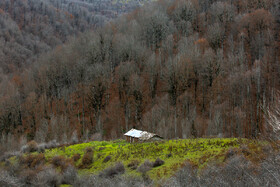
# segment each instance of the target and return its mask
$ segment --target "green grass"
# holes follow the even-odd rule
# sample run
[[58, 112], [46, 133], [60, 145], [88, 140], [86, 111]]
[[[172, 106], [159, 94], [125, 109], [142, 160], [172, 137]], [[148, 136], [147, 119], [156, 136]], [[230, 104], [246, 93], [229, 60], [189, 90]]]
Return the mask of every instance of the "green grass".
[[[135, 170], [131, 170], [126, 166], [133, 160], [139, 160], [140, 164], [147, 160], [154, 161], [158, 158], [164, 160], [165, 164], [159, 167], [154, 168], [147, 173], [152, 179], [156, 180], [171, 177], [187, 160], [199, 168], [203, 168], [209, 161], [223, 162], [225, 153], [231, 148], [237, 148], [247, 140], [234, 138], [228, 139], [222, 139], [214, 138], [212, 139], [193, 139], [171, 140], [158, 142], [142, 143], [137, 143], [131, 144], [124, 141], [107, 141], [83, 143], [60, 148], [56, 148], [44, 151], [45, 156], [48, 161], [55, 156], [65, 156], [66, 158], [70, 158], [75, 154], [80, 153], [81, 157], [75, 164], [77, 167], [80, 163], [85, 152], [85, 149], [89, 147], [93, 149], [93, 163], [86, 169], [80, 169], [78, 173], [83, 174], [93, 173], [96, 174], [108, 167], [113, 165], [117, 162], [122, 162], [126, 168], [126, 174], [137, 176], [141, 174]], [[102, 163], [106, 156], [111, 156], [111, 160], [106, 163]], [[173, 155], [168, 158], [167, 155], [171, 153]]]

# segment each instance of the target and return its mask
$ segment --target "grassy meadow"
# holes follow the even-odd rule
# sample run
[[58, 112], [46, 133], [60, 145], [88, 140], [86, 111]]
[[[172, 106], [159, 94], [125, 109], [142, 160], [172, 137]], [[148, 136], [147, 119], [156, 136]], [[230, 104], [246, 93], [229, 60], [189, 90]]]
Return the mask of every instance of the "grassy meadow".
[[[180, 168], [184, 166], [186, 162], [190, 163], [201, 171], [209, 162], [214, 162], [217, 164], [222, 164], [228, 156], [229, 152], [233, 150], [242, 150], [238, 148], [245, 144], [248, 148], [247, 153], [248, 151], [247, 158], [251, 155], [252, 159], [262, 151], [262, 147], [265, 143], [244, 139], [229, 138], [223, 139], [216, 138], [210, 139], [189, 139], [167, 140], [158, 142], [136, 143], [128, 143], [123, 140], [111, 141], [95, 141], [50, 149], [46, 149], [43, 153], [34, 152], [29, 154], [25, 154], [23, 157], [33, 157], [33, 158], [41, 156], [46, 165], [53, 164], [60, 172], [67, 163], [75, 166], [78, 170], [79, 175], [98, 174], [107, 168], [111, 167], [117, 163], [122, 162], [125, 168], [125, 175], [135, 177], [140, 176], [144, 173], [136, 169], [146, 161], [154, 162], [158, 158], [164, 162], [161, 166], [153, 167], [145, 173], [148, 177], [155, 181], [169, 178], [175, 174]], [[13, 164], [24, 158], [12, 157], [10, 159]]]

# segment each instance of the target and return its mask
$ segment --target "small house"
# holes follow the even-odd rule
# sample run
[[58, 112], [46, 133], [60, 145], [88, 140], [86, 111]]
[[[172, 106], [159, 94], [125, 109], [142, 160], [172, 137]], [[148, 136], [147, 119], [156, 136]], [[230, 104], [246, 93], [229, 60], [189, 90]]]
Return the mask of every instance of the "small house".
[[147, 132], [148, 131], [143, 131], [135, 129], [132, 129], [123, 135], [126, 137], [126, 141], [131, 143], [135, 142], [144, 141], [157, 141], [163, 139], [162, 137], [156, 134]]

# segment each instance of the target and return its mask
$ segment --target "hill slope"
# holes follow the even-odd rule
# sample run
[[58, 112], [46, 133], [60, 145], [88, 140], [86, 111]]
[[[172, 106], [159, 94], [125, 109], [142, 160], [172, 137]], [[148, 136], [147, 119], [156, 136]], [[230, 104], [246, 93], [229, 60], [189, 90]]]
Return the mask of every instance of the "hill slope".
[[[124, 141], [100, 142], [91, 142], [43, 150], [44, 149], [42, 144], [37, 147], [34, 143], [30, 143], [23, 151], [35, 151], [39, 149], [40, 153], [36, 152], [23, 154], [16, 157], [12, 157], [1, 164], [2, 169], [9, 170], [14, 167], [13, 171], [17, 177], [26, 177], [22, 182], [30, 182], [33, 184], [40, 181], [35, 181], [36, 175], [38, 180], [49, 180], [48, 175], [42, 175], [46, 178], [38, 179], [41, 173], [52, 168], [57, 171], [50, 171], [58, 174], [55, 175], [62, 177], [62, 182], [64, 177], [75, 170], [78, 170], [79, 177], [86, 177], [90, 175], [99, 176], [102, 180], [109, 179], [119, 176], [127, 177], [130, 180], [143, 180], [149, 183], [158, 184], [169, 183], [170, 177], [177, 176], [178, 171], [190, 165], [193, 169], [187, 172], [199, 171], [196, 175], [203, 175], [210, 168], [214, 166], [225, 167], [237, 158], [241, 161], [248, 164], [253, 163], [255, 167], [265, 161], [267, 157], [273, 155], [279, 148], [272, 143], [242, 139], [186, 139], [184, 140], [171, 140], [167, 141], [129, 144]], [[63, 184], [77, 184], [78, 178], [75, 182], [68, 179]], [[239, 168], [250, 175], [255, 175], [244, 168]], [[231, 176], [233, 180], [236, 176]], [[34, 179], [30, 178], [33, 175]]]
[[1, 59], [0, 69], [2, 68], [4, 73], [11, 73], [19, 69], [23, 69], [37, 58], [39, 54], [49, 51], [58, 45], [62, 44], [70, 38], [84, 32], [98, 27], [121, 14], [131, 11], [142, 5], [137, 1], [117, 1], [109, 0], [105, 1], [93, 0], [84, 1], [80, 0], [8, 0], [0, 2], [0, 44], [0, 61]]
[[[194, 139], [192, 140], [174, 140], [151, 143], [140, 143], [132, 144], [124, 142], [90, 142], [66, 147], [47, 150], [44, 154], [47, 160], [50, 160], [56, 156], [64, 156], [67, 158], [73, 158], [74, 154], [79, 154], [82, 158], [75, 162], [76, 167], [83, 164], [82, 160], [88, 149], [92, 148], [93, 154], [93, 162], [85, 166], [84, 172], [98, 174], [104, 169], [113, 165], [117, 162], [122, 162], [126, 167], [128, 174], [130, 173], [137, 174], [137, 172], [127, 167], [130, 163], [134, 164], [135, 169], [147, 160], [154, 161], [158, 158], [165, 162], [162, 166], [152, 169], [148, 174], [153, 179], [167, 178], [173, 175], [184, 163], [187, 160], [200, 167], [201, 167], [209, 161], [217, 160], [217, 162], [224, 159], [223, 157], [227, 151], [231, 148], [239, 147], [240, 143], [237, 139]], [[107, 156], [111, 160], [104, 161]]]
[[243, 1], [207, 1], [162, 0], [142, 7], [94, 31], [85, 34], [41, 57], [34, 66], [9, 76], [0, 74], [0, 134], [2, 135], [0, 149], [16, 149], [21, 144], [34, 139], [38, 142], [47, 142], [55, 139], [62, 143], [69, 142], [74, 135], [80, 140], [86, 140], [98, 136], [102, 139], [110, 140], [122, 137], [124, 132], [134, 128], [156, 133], [165, 138], [181, 138], [210, 136], [255, 138], [269, 136], [273, 130], [265, 118], [266, 108], [270, 108], [279, 98], [276, 90], [280, 89], [279, 46], [279, 13], [277, 0]]

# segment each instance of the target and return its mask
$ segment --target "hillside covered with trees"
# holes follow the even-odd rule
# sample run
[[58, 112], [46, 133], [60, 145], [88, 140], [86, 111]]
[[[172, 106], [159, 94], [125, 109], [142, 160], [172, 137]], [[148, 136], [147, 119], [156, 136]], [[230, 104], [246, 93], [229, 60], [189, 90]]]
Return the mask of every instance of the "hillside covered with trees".
[[[235, 1], [227, 0], [221, 1], [211, 0], [161, 0], [136, 10], [91, 32], [86, 33], [43, 55], [32, 66], [10, 74], [0, 73], [0, 118], [1, 150], [14, 149], [30, 140], [35, 140], [39, 143], [55, 140], [64, 144], [72, 140], [113, 139], [122, 137], [123, 133], [133, 127], [157, 133], [165, 138], [181, 138], [210, 136], [255, 138], [268, 136], [273, 129], [266, 122], [264, 109], [271, 106], [277, 98], [280, 80], [279, 52], [279, 0], [243, 0]], [[69, 35], [95, 25], [95, 18], [80, 13], [79, 16], [85, 16], [84, 22], [75, 23], [76, 15], [72, 19], [70, 14], [59, 14], [69, 21], [64, 24], [53, 24], [49, 29], [33, 23], [44, 23], [44, 11], [39, 11], [42, 17], [30, 13], [22, 14], [23, 10], [10, 13], [26, 29], [31, 29], [26, 40], [18, 40], [34, 49], [33, 38], [41, 34], [40, 38], [46, 38], [43, 47], [55, 45], [67, 39]], [[9, 28], [5, 46], [1, 41], [2, 48], [8, 45], [10, 35], [16, 34], [17, 29]], [[65, 27], [65, 32], [58, 33], [55, 25]], [[34, 10], [47, 7], [34, 2]], [[24, 57], [11, 55], [12, 58], [24, 59]], [[1, 1], [0, 7], [5, 6], [5, 1]], [[59, 16], [56, 12], [47, 15]], [[52, 18], [48, 18], [46, 22], [51, 22]], [[1, 13], [2, 17], [9, 13]], [[30, 41], [30, 45], [24, 41]]]
[[1, 65], [0, 63], [1, 72], [8, 74], [13, 72], [20, 71], [34, 62], [42, 53], [47, 52], [59, 45], [61, 45], [72, 37], [76, 37], [81, 33], [94, 29], [103, 25], [107, 22], [121, 14], [129, 12], [142, 5], [140, 1], [123, 1], [107, 0], [105, 1], [93, 0], [18, 0], [2, 0], [0, 3], [0, 55]]

